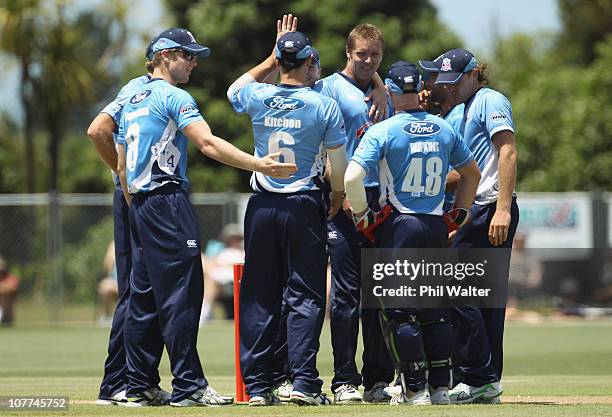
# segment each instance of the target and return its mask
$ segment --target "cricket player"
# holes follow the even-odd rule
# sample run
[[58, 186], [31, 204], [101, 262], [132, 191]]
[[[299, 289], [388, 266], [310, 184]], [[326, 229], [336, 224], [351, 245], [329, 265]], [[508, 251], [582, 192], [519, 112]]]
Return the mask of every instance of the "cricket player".
[[199, 317], [203, 296], [203, 286], [199, 230], [193, 210], [186, 193], [190, 184], [186, 175], [187, 141], [191, 141], [204, 154], [231, 166], [285, 178], [295, 173], [295, 164], [275, 162], [275, 155], [256, 158], [239, 150], [224, 140], [214, 135], [202, 117], [194, 100], [187, 92], [176, 87], [179, 83], [186, 83], [199, 58], [208, 57], [210, 49], [197, 43], [192, 34], [184, 29], [172, 28], [162, 32], [152, 46], [152, 78], [133, 95], [124, 106], [119, 126], [118, 171], [124, 195], [128, 203], [133, 242], [133, 266], [127, 322], [125, 329], [128, 364], [128, 406], [159, 405], [160, 401], [148, 394], [150, 374], [156, 372], [162, 352], [157, 349], [155, 329], [158, 325], [170, 359], [173, 376], [173, 389], [170, 406], [199, 406], [232, 404], [233, 399], [219, 394], [209, 385], [204, 375], [196, 347]]
[[[245, 217], [245, 265], [240, 294], [241, 368], [252, 406], [274, 405], [280, 400], [272, 393], [276, 380], [273, 347], [277, 336], [283, 300], [287, 309], [287, 347], [291, 379], [294, 385], [289, 400], [302, 405], [329, 405], [330, 401], [321, 390], [322, 383], [315, 365], [325, 310], [326, 276], [325, 247], [325, 221], [327, 216], [333, 216], [341, 207], [344, 196], [343, 176], [346, 168], [346, 134], [341, 113], [335, 101], [317, 94], [306, 85], [308, 68], [312, 63], [312, 46], [308, 37], [302, 32], [287, 32], [278, 39], [274, 51], [276, 65], [280, 66], [280, 82], [277, 86], [260, 83], [268, 73], [264, 65], [257, 66], [234, 82], [228, 91], [228, 97], [237, 113], [247, 113], [252, 120], [256, 156], [280, 149], [285, 161], [295, 162], [299, 170], [291, 179], [276, 180], [255, 172], [251, 179], [251, 186], [254, 192], [249, 201]], [[325, 149], [332, 167], [331, 209], [326, 214], [319, 179], [324, 167], [323, 153]]]
[[[456, 208], [463, 209], [457, 223], [461, 226], [469, 221], [468, 208], [473, 200], [480, 177], [480, 173], [470, 152], [447, 122], [420, 109], [418, 93], [421, 87], [421, 77], [415, 65], [405, 61], [398, 61], [391, 66], [385, 80], [391, 94], [396, 112], [394, 116], [370, 128], [365, 135], [351, 159], [345, 178], [347, 196], [352, 207], [356, 229], [365, 230], [375, 222], [374, 212], [368, 207], [363, 181], [369, 171], [380, 172], [380, 205], [392, 208], [391, 214], [376, 230], [376, 246], [388, 248], [445, 248], [447, 241], [447, 227], [443, 219], [444, 180], [450, 163], [462, 174], [462, 180], [457, 192]], [[391, 400], [391, 404], [421, 405], [450, 403], [448, 392], [450, 381], [452, 329], [449, 320], [449, 310], [444, 308], [430, 309], [411, 308], [399, 309], [386, 308], [383, 314], [384, 329], [400, 375], [402, 393]], [[424, 372], [428, 368], [428, 379]]]
[[[425, 104], [425, 109], [429, 112], [444, 118], [453, 128], [458, 136], [462, 139], [461, 132], [461, 126], [464, 110], [464, 103], [459, 103], [454, 105], [449, 91], [442, 85], [434, 85], [437, 78], [437, 66], [433, 70], [428, 67], [424, 67], [419, 63], [424, 62], [426, 66], [429, 61], [418, 61], [423, 72], [424, 86], [424, 90], [428, 92]], [[453, 208], [455, 191], [460, 177], [457, 172], [451, 168], [446, 179], [446, 189], [443, 209], [446, 213]], [[432, 61], [436, 65], [444, 58], [441, 54], [439, 57]]]
[[[334, 361], [334, 376], [332, 383], [335, 403], [343, 404], [350, 403], [390, 401], [390, 397], [383, 390], [394, 377], [394, 366], [385, 346], [379, 323], [378, 312], [374, 309], [360, 309], [360, 249], [368, 245], [367, 240], [356, 230], [349, 214], [341, 212], [328, 222], [328, 243], [332, 272], [331, 297], [331, 332]], [[372, 24], [359, 24], [348, 35], [345, 52], [347, 59], [344, 69], [319, 81], [315, 86], [315, 90], [335, 100], [339, 106], [346, 124], [347, 136], [347, 155], [351, 157], [367, 129], [374, 123], [369, 114], [370, 104], [363, 99], [372, 91], [379, 66], [383, 58], [384, 40], [382, 32]], [[375, 170], [368, 173], [365, 182], [369, 203], [374, 210], [378, 210], [378, 175]], [[357, 370], [355, 360], [360, 315], [362, 322], [362, 334], [364, 346], [362, 376]], [[365, 390], [363, 398], [358, 388], [363, 383]], [[392, 106], [388, 101], [387, 114], [392, 114]]]
[[[517, 159], [511, 104], [503, 94], [486, 87], [488, 80], [485, 65], [479, 65], [473, 54], [465, 49], [454, 49], [444, 53], [438, 63], [426, 62], [421, 64], [438, 72], [435, 85], [444, 85], [451, 95], [454, 104], [464, 103], [465, 107], [461, 125], [462, 137], [473, 154], [482, 173], [475, 200], [470, 210], [472, 221], [468, 226], [459, 230], [453, 241], [453, 248], [500, 248], [506, 252], [505, 270], [496, 278], [507, 282], [512, 243], [519, 220], [519, 212], [514, 191]], [[456, 369], [462, 382], [451, 391], [451, 401], [458, 403], [484, 402], [499, 403], [503, 390], [500, 382], [503, 368], [503, 338], [505, 315], [505, 308], [478, 309], [474, 308], [453, 309], [453, 319], [456, 323], [456, 350], [461, 362]]]
[[[133, 79], [124, 86], [113, 101], [103, 108], [90, 125], [87, 132], [101, 158], [112, 171], [115, 184], [115, 189], [113, 197], [113, 211], [115, 259], [119, 297], [114, 313], [108, 347], [108, 353], [104, 368], [104, 374], [96, 405], [110, 405], [127, 402], [126, 391], [126, 374], [127, 368], [124, 341], [124, 328], [127, 305], [130, 294], [129, 278], [132, 270], [128, 209], [117, 174], [117, 129], [124, 104], [141, 87], [151, 79], [152, 68], [147, 74]], [[152, 375], [148, 392], [154, 397], [162, 399], [166, 404], [170, 399], [170, 394], [158, 387], [160, 379], [156, 370]], [[150, 42], [145, 55], [149, 61], [153, 42]], [[163, 342], [159, 333], [158, 346], [162, 350]]]

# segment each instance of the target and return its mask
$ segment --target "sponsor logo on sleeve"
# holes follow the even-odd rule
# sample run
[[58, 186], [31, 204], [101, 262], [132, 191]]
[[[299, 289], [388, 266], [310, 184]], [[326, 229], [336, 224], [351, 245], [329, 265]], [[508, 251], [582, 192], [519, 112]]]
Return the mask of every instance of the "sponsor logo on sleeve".
[[417, 122], [413, 122], [407, 123], [402, 126], [402, 130], [407, 133], [414, 136], [430, 136], [437, 133], [442, 129], [439, 125], [433, 122], [421, 121]]
[[505, 120], [509, 117], [505, 114], [501, 112], [493, 112], [490, 116], [491, 121], [494, 122], [498, 121], [497, 122]]
[[190, 112], [197, 113], [198, 111], [198, 109], [196, 105], [192, 103], [191, 103], [184, 105], [180, 108], [179, 113], [182, 114], [188, 113]]
[[266, 107], [272, 110], [291, 111], [302, 109], [306, 106], [306, 102], [300, 98], [277, 96], [270, 96], [263, 99], [262, 102]]
[[137, 104], [143, 101], [148, 97], [151, 95], [152, 91], [150, 90], [145, 90], [140, 92], [139, 92], [133, 96], [130, 100], [131, 105], [132, 104]]

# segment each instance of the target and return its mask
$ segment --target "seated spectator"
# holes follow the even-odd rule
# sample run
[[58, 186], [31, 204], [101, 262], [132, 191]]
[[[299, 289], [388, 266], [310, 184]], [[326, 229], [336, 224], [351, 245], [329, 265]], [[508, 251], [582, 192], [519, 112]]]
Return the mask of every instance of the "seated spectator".
[[6, 261], [0, 255], [0, 325], [5, 326], [9, 326], [13, 324], [14, 320], [14, 307], [17, 296], [17, 292], [19, 285], [19, 279], [10, 273], [7, 267]]
[[203, 256], [204, 284], [204, 298], [200, 320], [200, 324], [204, 323], [212, 317], [212, 307], [215, 302], [222, 302], [228, 319], [233, 318], [233, 264], [244, 262], [243, 236], [242, 227], [237, 224], [228, 224], [222, 229], [220, 240], [223, 244], [223, 248], [215, 247], [214, 252], [208, 245]]
[[110, 325], [112, 322], [113, 313], [118, 299], [118, 293], [117, 272], [115, 262], [115, 248], [114, 241], [111, 241], [107, 249], [103, 262], [103, 266], [106, 276], [98, 283], [98, 294], [103, 307], [103, 314], [99, 320], [99, 324], [104, 325]]

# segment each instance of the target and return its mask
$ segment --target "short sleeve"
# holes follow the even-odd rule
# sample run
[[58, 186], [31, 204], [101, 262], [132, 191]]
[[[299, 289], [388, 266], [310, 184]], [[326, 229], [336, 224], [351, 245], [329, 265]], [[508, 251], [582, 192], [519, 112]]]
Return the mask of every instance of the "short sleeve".
[[503, 94], [496, 92], [490, 94], [486, 97], [485, 108], [485, 127], [491, 138], [498, 132], [505, 130], [514, 131], [512, 116], [512, 110], [510, 102]]
[[143, 84], [139, 79], [134, 79], [126, 84], [119, 92], [114, 100], [104, 107], [101, 112], [109, 115], [114, 121], [118, 127], [120, 121], [122, 109], [125, 104], [135, 93]]
[[258, 83], [249, 83], [234, 91], [233, 92], [230, 98], [230, 102], [237, 113], [246, 113], [247, 109], [248, 102], [252, 95], [255, 87]]
[[323, 143], [326, 148], [334, 148], [345, 144], [347, 141], [345, 125], [341, 112], [336, 102], [329, 100], [326, 110], [326, 118], [327, 124], [324, 136]]
[[196, 103], [192, 96], [187, 92], [178, 88], [175, 88], [170, 91], [168, 99], [168, 107], [167, 109], [172, 120], [174, 120], [180, 130], [181, 129], [194, 122], [204, 120], [200, 113]]

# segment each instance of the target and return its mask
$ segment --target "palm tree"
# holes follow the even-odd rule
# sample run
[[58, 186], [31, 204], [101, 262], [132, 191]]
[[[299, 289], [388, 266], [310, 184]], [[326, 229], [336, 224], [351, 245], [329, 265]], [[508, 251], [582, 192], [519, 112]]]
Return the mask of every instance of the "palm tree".
[[27, 193], [35, 192], [35, 172], [33, 134], [35, 126], [33, 94], [33, 82], [31, 72], [31, 66], [35, 59], [36, 48], [35, 44], [38, 37], [38, 24], [42, 19], [40, 0], [3, 0], [0, 6], [0, 50], [5, 53], [14, 57], [18, 62], [20, 73], [20, 98], [24, 116], [23, 121], [25, 148], [26, 184]]

